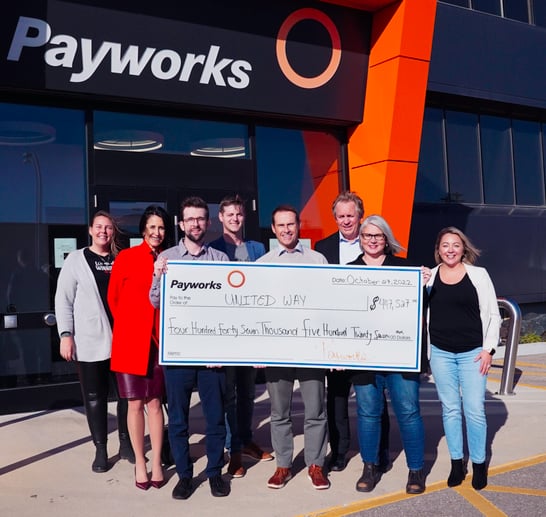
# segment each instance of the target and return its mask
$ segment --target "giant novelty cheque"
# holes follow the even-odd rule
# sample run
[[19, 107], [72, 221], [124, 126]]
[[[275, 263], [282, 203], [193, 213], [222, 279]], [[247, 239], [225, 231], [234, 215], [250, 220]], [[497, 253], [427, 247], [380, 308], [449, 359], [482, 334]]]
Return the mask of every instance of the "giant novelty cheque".
[[420, 371], [422, 288], [420, 268], [410, 267], [369, 267], [324, 265], [307, 265], [233, 262], [169, 261], [167, 273], [163, 275], [161, 290], [160, 363], [164, 365], [237, 365], [298, 366], [324, 368], [412, 371]]

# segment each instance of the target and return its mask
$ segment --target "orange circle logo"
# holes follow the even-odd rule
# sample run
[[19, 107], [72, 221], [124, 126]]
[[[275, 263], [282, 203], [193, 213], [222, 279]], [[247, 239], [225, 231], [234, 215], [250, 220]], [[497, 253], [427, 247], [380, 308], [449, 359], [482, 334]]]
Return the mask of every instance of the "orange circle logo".
[[238, 288], [244, 285], [246, 278], [243, 272], [239, 270], [232, 270], [228, 275], [227, 280], [229, 285], [234, 288]]
[[[288, 16], [281, 26], [278, 33], [276, 43], [276, 54], [279, 65], [283, 73], [290, 82], [302, 88], [309, 89], [317, 88], [325, 84], [333, 77], [337, 70], [341, 60], [341, 42], [339, 33], [333, 21], [324, 13], [314, 8], [303, 8], [294, 12]], [[328, 32], [332, 43], [332, 52], [329, 64], [322, 73], [314, 77], [304, 77], [295, 72], [288, 60], [286, 49], [286, 42], [288, 34], [297, 23], [306, 19], [315, 20], [324, 26]]]

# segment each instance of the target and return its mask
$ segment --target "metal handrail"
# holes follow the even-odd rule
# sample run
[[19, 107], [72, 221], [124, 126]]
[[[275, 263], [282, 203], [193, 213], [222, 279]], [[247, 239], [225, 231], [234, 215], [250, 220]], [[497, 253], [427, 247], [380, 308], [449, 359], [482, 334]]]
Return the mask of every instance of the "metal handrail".
[[502, 375], [498, 395], [513, 395], [514, 378], [517, 354], [521, 329], [522, 316], [521, 311], [517, 303], [512, 300], [505, 298], [498, 298], [498, 302], [499, 308], [505, 309], [509, 314], [510, 318], [505, 352], [504, 357]]

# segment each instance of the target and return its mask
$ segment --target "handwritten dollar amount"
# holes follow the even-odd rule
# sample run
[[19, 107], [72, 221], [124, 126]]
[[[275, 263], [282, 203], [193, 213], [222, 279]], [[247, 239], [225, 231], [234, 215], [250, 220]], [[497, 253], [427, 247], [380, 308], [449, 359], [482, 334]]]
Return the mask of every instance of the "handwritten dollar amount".
[[396, 298], [392, 299], [388, 298], [382, 298], [378, 296], [374, 296], [371, 300], [371, 304], [365, 309], [369, 309], [371, 311], [379, 309], [380, 310], [394, 310], [407, 308], [412, 305], [417, 303], [417, 299], [413, 299], [405, 298], [407, 299]]

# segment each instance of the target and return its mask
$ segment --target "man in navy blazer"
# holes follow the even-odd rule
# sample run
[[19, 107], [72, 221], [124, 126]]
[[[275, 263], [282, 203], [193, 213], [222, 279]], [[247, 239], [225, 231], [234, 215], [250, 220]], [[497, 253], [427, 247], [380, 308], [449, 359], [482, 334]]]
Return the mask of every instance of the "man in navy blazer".
[[[332, 205], [333, 214], [339, 231], [315, 243], [315, 250], [323, 254], [330, 264], [345, 264], [357, 258], [361, 252], [359, 237], [360, 223], [364, 215], [364, 208], [362, 199], [355, 193], [346, 190], [337, 196]], [[327, 411], [329, 435], [331, 454], [329, 465], [331, 471], [343, 471], [347, 462], [346, 458], [350, 445], [350, 427], [348, 411], [348, 400], [351, 387], [351, 370], [334, 370], [327, 372]]]
[[[270, 461], [274, 458], [270, 453], [262, 450], [252, 439], [252, 420], [254, 407], [256, 372], [255, 368], [248, 366], [228, 366], [224, 368], [226, 373], [226, 386], [225, 407], [228, 431], [226, 439], [226, 447], [230, 453], [230, 461], [227, 472], [235, 478], [244, 477], [246, 470], [242, 463], [242, 454], [256, 461]], [[226, 253], [231, 261], [254, 261], [265, 254], [265, 246], [260, 242], [243, 239], [243, 233], [245, 214], [244, 202], [239, 195], [225, 197], [221, 202], [219, 209], [219, 219], [223, 227], [223, 235], [218, 239], [210, 243], [209, 246]]]
[[[346, 264], [357, 258], [362, 251], [360, 247], [359, 236], [360, 226], [364, 213], [364, 207], [362, 199], [355, 192], [345, 191], [337, 196], [332, 205], [333, 214], [339, 231], [315, 243], [315, 250], [323, 254], [330, 264]], [[327, 409], [329, 436], [331, 452], [329, 467], [330, 471], [342, 471], [346, 467], [347, 461], [346, 456], [350, 446], [350, 427], [348, 411], [348, 399], [350, 395], [352, 370], [334, 370], [327, 372]], [[389, 420], [388, 413], [385, 409], [382, 419], [382, 428], [380, 448], [380, 464], [378, 469], [382, 472], [386, 472], [391, 466], [388, 449], [389, 445]], [[383, 407], [388, 408], [386, 402]]]

